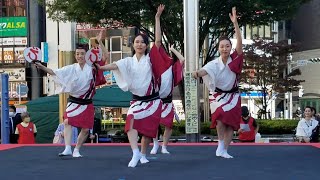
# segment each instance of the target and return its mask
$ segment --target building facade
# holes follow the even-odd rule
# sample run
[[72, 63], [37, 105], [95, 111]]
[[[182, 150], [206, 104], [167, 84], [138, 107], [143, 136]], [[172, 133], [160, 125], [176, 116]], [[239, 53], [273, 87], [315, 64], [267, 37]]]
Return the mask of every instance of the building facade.
[[[320, 32], [319, 34], [320, 22], [319, 14], [320, 10], [320, 0], [313, 0], [301, 6], [296, 15], [293, 17], [291, 25], [291, 33], [293, 42], [298, 44], [300, 51], [296, 53], [293, 53], [293, 62], [296, 62], [300, 60], [305, 60], [312, 59], [320, 57]], [[298, 97], [298, 93], [296, 93], [297, 100], [296, 103], [302, 108], [308, 105], [316, 108], [319, 113], [320, 107], [320, 78], [319, 73], [320, 63], [309, 63], [298, 68], [301, 70], [301, 76], [298, 76], [297, 79], [306, 80], [302, 83], [303, 93], [302, 97]]]
[[[23, 56], [23, 52], [26, 47], [33, 46], [39, 46], [40, 42], [44, 40], [42, 31], [40, 30], [45, 28], [42, 16], [43, 12], [41, 6], [34, 1], [24, 0], [1, 0], [0, 11], [1, 16], [0, 19], [0, 72], [9, 74], [9, 96], [10, 98], [9, 105], [18, 104], [42, 96], [42, 83], [33, 84], [36, 82], [43, 82], [36, 69], [26, 62]], [[28, 87], [29, 91], [26, 93], [19, 93], [17, 89], [18, 85], [24, 85]]]

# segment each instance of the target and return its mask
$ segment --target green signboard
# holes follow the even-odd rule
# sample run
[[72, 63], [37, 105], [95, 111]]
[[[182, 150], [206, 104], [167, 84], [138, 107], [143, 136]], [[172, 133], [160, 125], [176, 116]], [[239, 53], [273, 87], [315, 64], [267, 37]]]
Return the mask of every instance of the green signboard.
[[2, 17], [4, 18], [0, 18], [0, 37], [12, 37], [23, 36], [27, 36], [27, 18], [25, 17]]

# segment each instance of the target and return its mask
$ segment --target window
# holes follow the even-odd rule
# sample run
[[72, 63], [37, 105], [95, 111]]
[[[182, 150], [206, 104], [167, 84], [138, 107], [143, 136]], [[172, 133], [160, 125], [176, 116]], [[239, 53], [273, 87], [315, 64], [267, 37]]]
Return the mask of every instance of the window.
[[271, 30], [271, 26], [270, 25], [266, 25], [265, 28], [265, 37], [267, 38], [271, 38], [272, 37]]
[[250, 25], [246, 25], [246, 31], [245, 38], [248, 39], [252, 39], [252, 33], [251, 26]]
[[24, 0], [3, 0], [2, 2], [2, 6], [0, 10], [1, 17], [19, 16], [26, 16], [26, 1]]

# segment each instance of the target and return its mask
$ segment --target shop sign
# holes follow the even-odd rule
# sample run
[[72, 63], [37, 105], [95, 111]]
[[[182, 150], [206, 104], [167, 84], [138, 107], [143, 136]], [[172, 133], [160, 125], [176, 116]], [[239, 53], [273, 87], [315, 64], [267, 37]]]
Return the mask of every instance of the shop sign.
[[0, 37], [12, 37], [23, 36], [27, 36], [27, 18], [25, 17], [3, 17], [5, 18], [0, 18]]
[[11, 45], [9, 46], [18, 45], [27, 45], [27, 37], [18, 37], [14, 38], [0, 38], [0, 45], [5, 46]]
[[25, 69], [23, 68], [2, 68], [4, 69], [0, 69], [0, 73], [7, 73], [9, 76], [9, 81], [25, 81], [26, 77], [25, 79]]

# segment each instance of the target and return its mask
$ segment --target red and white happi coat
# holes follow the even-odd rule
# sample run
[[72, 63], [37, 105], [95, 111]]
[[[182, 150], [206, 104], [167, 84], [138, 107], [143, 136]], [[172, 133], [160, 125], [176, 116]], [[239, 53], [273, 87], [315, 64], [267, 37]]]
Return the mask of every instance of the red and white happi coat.
[[[58, 93], [67, 93], [71, 96], [82, 99], [92, 99], [95, 93], [95, 86], [97, 86], [105, 83], [105, 80], [103, 76], [103, 72], [101, 71], [95, 72], [98, 70], [93, 69], [91, 65], [85, 64], [82, 70], [78, 63], [74, 63], [76, 64], [69, 65], [56, 70], [54, 70], [55, 75], [53, 78], [57, 87]], [[92, 103], [87, 105], [81, 105], [76, 103], [68, 102], [64, 116], [65, 119], [68, 119], [68, 124], [75, 127], [84, 128], [92, 128], [94, 121], [94, 107]], [[102, 62], [98, 64], [102, 64]]]
[[[172, 100], [172, 94], [173, 88], [181, 82], [183, 78], [183, 65], [179, 62], [181, 61], [174, 62], [172, 58], [166, 53], [163, 47], [160, 47], [159, 50], [161, 57], [156, 63], [157, 63], [157, 67], [161, 67], [160, 71], [161, 75], [160, 88], [159, 94], [161, 99], [168, 98], [170, 95]], [[163, 102], [161, 116], [160, 124], [161, 124], [167, 127], [172, 128], [173, 124], [174, 112], [174, 107], [172, 102], [168, 103]]]
[[226, 66], [220, 57], [212, 61], [211, 61], [202, 68], [208, 73], [206, 76], [203, 76], [203, 80], [210, 92], [209, 98], [211, 114], [211, 119], [212, 121], [211, 128], [214, 128], [216, 125], [216, 121], [219, 120], [225, 124], [230, 126], [235, 130], [239, 129], [240, 124], [241, 110], [241, 98], [239, 92], [230, 93], [216, 92], [216, 87], [224, 91], [229, 91], [239, 85], [240, 75], [242, 69], [243, 63], [243, 54], [240, 55], [239, 56], [235, 50], [230, 56], [227, 61]]
[[[155, 46], [153, 46], [149, 54], [142, 56], [138, 62], [136, 55], [119, 60], [116, 63], [118, 69], [113, 71], [114, 76], [118, 86], [124, 91], [129, 91], [133, 94], [142, 97], [151, 95], [155, 93], [159, 92], [158, 81], [160, 75], [157, 69], [152, 62], [156, 62], [160, 58], [158, 48]], [[132, 100], [128, 111], [126, 120], [125, 131], [128, 132], [131, 128], [131, 121], [133, 121], [133, 129], [135, 129], [144, 136], [151, 137], [155, 138], [157, 133], [158, 127], [160, 122], [162, 102], [160, 98], [146, 102], [137, 100]]]

